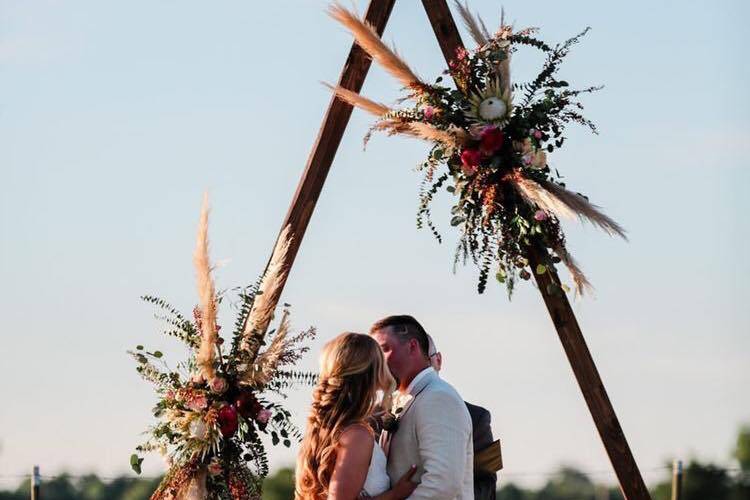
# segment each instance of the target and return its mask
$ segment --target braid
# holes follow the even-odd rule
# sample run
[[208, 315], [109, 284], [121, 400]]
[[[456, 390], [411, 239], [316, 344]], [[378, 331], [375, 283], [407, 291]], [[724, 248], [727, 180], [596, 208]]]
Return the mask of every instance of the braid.
[[384, 364], [380, 348], [375, 341], [368, 336], [346, 332], [327, 344], [322, 355], [320, 378], [313, 392], [311, 407], [307, 420], [307, 430], [298, 458], [296, 475], [295, 500], [325, 500], [337, 458], [337, 446], [341, 434], [349, 425], [362, 423], [372, 410], [376, 390], [382, 383]]

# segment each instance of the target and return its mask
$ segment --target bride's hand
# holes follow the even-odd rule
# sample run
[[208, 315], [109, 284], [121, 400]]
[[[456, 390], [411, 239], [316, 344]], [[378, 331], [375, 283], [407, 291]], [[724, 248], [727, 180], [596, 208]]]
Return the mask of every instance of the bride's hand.
[[412, 482], [411, 479], [414, 475], [417, 469], [416, 465], [412, 465], [408, 471], [400, 478], [392, 488], [391, 491], [396, 499], [404, 499], [410, 496], [412, 492], [416, 489], [417, 483]]

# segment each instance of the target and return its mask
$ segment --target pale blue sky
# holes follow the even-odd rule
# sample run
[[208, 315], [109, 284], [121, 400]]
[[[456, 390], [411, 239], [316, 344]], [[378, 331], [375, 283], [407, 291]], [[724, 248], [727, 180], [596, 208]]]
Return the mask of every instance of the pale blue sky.
[[[319, 81], [336, 81], [352, 38], [324, 14], [326, 1], [228, 2], [166, 1], [0, 1], [0, 296], [3, 320], [0, 371], [0, 476], [26, 473], [35, 462], [46, 473], [95, 471], [106, 476], [128, 471], [127, 459], [149, 421], [153, 395], [124, 352], [140, 342], [163, 350], [173, 362], [185, 356], [179, 345], [158, 335], [151, 308], [137, 300], [141, 293], [157, 293], [189, 312], [195, 300], [191, 255], [201, 193], [208, 188], [214, 206], [211, 232], [214, 258], [232, 260], [217, 273], [220, 287], [252, 282], [265, 263], [330, 97]], [[563, 76], [575, 85], [604, 84], [606, 89], [586, 99], [587, 115], [600, 126], [600, 137], [572, 128], [566, 148], [550, 158], [572, 187], [585, 193], [630, 231], [631, 243], [613, 240], [589, 227], [566, 224], [570, 251], [580, 260], [598, 292], [574, 304], [578, 318], [635, 455], [648, 482], [661, 477], [654, 469], [672, 456], [726, 460], [739, 423], [750, 421], [750, 344], [748, 222], [750, 76], [746, 60], [746, 2], [514, 2], [502, 4], [517, 26], [540, 25], [544, 39], [558, 42], [590, 25], [593, 29], [563, 66]], [[473, 267], [451, 274], [454, 234], [447, 226], [447, 195], [434, 211], [447, 241], [441, 246], [414, 225], [419, 175], [412, 171], [429, 146], [413, 141], [376, 136], [365, 153], [360, 145], [371, 119], [355, 111], [283, 296], [293, 307], [296, 326], [317, 325], [321, 336], [303, 367], [311, 368], [321, 343], [343, 330], [366, 330], [372, 321], [389, 313], [414, 313], [434, 336], [445, 357], [444, 376], [469, 400], [492, 410], [494, 431], [503, 441], [507, 477], [532, 484], [563, 462], [591, 470], [608, 470], [609, 464], [538, 292], [526, 283], [509, 304], [500, 286], [477, 297]], [[398, 0], [385, 35], [422, 76], [435, 77], [445, 65], [419, 1]], [[375, 67], [364, 87], [365, 94], [388, 102], [398, 97], [398, 85]], [[540, 61], [535, 53], [523, 52], [514, 60], [514, 76], [532, 76]], [[472, 4], [492, 27], [499, 17], [500, 1], [475, 0]], [[288, 404], [303, 424], [310, 390], [293, 392]], [[271, 452], [274, 466], [291, 464], [296, 450]], [[164, 468], [156, 455], [144, 462], [146, 475]]]

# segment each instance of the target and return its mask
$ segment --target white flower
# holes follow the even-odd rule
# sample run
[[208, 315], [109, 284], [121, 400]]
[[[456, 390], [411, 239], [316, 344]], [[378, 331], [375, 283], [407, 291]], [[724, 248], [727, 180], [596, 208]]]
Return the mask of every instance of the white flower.
[[205, 440], [208, 434], [208, 430], [206, 425], [202, 418], [196, 418], [190, 423], [189, 428], [191, 437], [200, 440]]
[[536, 169], [542, 169], [547, 165], [546, 152], [544, 151], [540, 150], [536, 152], [531, 161], [531, 166]]
[[393, 413], [396, 414], [400, 413], [403, 409], [413, 397], [410, 393], [403, 393], [396, 391], [398, 392], [394, 392], [392, 402], [393, 400], [392, 409]]
[[491, 121], [500, 119], [506, 116], [508, 107], [502, 99], [495, 97], [489, 97], [481, 102], [479, 106], [478, 113], [479, 117], [487, 121]]

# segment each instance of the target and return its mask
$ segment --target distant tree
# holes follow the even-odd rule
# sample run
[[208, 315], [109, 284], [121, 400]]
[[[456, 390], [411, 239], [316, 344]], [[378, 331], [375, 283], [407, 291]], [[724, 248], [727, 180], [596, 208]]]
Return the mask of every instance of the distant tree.
[[565, 467], [560, 470], [556, 476], [549, 480], [545, 486], [537, 493], [536, 499], [541, 500], [596, 500], [596, 493], [595, 486], [585, 473], [571, 467]]
[[263, 500], [288, 500], [294, 498], [294, 470], [291, 468], [282, 468], [266, 478], [263, 485]]
[[56, 477], [43, 482], [43, 494], [44, 500], [76, 500], [79, 498], [78, 493], [70, 478], [69, 474], [64, 473]]
[[743, 473], [750, 473], [750, 425], [743, 425], [738, 434], [736, 445], [733, 455], [738, 462]]
[[81, 500], [97, 500], [102, 499], [107, 487], [103, 481], [95, 474], [88, 474], [78, 480], [77, 487]]
[[533, 500], [533, 493], [527, 490], [517, 487], [514, 483], [509, 483], [503, 486], [497, 493], [496, 500]]

